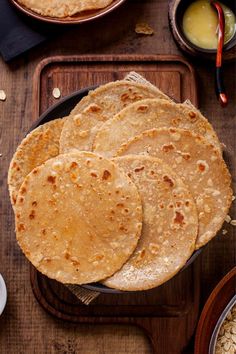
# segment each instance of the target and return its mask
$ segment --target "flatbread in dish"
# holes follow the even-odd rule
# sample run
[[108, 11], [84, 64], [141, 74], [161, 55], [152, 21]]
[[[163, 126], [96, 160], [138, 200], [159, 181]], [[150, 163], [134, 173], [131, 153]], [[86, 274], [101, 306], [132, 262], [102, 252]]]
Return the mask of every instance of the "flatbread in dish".
[[103, 282], [107, 286], [118, 289], [127, 291], [146, 290], [157, 286], [165, 282], [175, 275], [184, 265], [193, 253], [198, 230], [198, 217], [195, 203], [192, 196], [180, 177], [168, 166], [160, 160], [153, 157], [137, 155], [123, 156], [125, 157], [115, 158], [113, 161], [128, 174], [137, 187], [141, 197], [143, 209], [143, 224], [142, 233], [138, 245], [133, 254], [120, 270]]
[[190, 131], [176, 128], [161, 128], [144, 132], [127, 143], [122, 146], [117, 153], [117, 156], [134, 154], [138, 154], [154, 156], [160, 158], [172, 168], [183, 180], [188, 187], [194, 198], [197, 206], [199, 219], [199, 231], [196, 243], [196, 250], [204, 245], [214, 237], [222, 226], [232, 201], [231, 177], [226, 165], [219, 151], [202, 136], [197, 135]]
[[97, 131], [102, 124], [108, 120], [125, 107], [137, 101], [147, 98], [163, 98], [167, 100], [171, 99], [158, 89], [152, 85], [146, 85], [139, 83], [131, 82], [124, 80], [113, 82], [103, 85], [92, 91], [80, 101], [72, 111], [63, 128], [60, 140], [60, 152], [65, 153], [75, 149], [88, 151], [92, 150], [93, 141]]
[[113, 0], [44, 0], [40, 1], [36, 0], [17, 0], [19, 4], [20, 4], [33, 11], [43, 16], [62, 18], [72, 16], [80, 12], [88, 10], [96, 10], [104, 8], [111, 4]]
[[64, 123], [64, 119], [55, 119], [38, 127], [29, 133], [22, 141], [18, 147], [12, 159], [9, 167], [8, 176], [8, 184], [11, 202], [13, 207], [15, 205], [19, 189], [25, 178], [34, 168], [40, 165], [47, 160], [58, 155], [59, 153], [59, 141], [62, 129]]
[[168, 127], [166, 128], [172, 127], [188, 129], [203, 136], [218, 149], [221, 151], [221, 145], [215, 132], [212, 126], [208, 121], [198, 110], [186, 104], [176, 104], [176, 103], [161, 99], [145, 99], [128, 106], [121, 111], [111, 119], [104, 123], [99, 129], [94, 140], [93, 151], [103, 156], [110, 157], [114, 156], [115, 153], [121, 144], [125, 143], [133, 137], [142, 133], [143, 131], [155, 128]]
[[142, 221], [142, 208], [140, 196], [136, 187], [129, 177], [113, 162], [91, 153], [83, 152], [79, 153], [60, 155], [47, 161], [27, 175], [19, 191], [15, 209], [16, 231], [17, 241], [25, 255], [38, 270], [50, 278], [55, 279], [63, 283], [80, 284], [98, 281], [111, 275], [121, 267], [134, 251], [141, 233]]

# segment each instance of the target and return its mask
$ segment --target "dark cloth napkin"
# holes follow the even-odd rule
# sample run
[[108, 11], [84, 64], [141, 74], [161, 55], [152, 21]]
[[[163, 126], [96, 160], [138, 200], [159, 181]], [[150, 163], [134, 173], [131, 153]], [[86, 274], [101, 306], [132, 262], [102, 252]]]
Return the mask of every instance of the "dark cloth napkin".
[[31, 48], [37, 45], [53, 35], [57, 32], [58, 34], [58, 26], [44, 23], [30, 18], [22, 14], [16, 9], [12, 5], [9, 0], [0, 0], [0, 52], [5, 62], [12, 59], [25, 52]]

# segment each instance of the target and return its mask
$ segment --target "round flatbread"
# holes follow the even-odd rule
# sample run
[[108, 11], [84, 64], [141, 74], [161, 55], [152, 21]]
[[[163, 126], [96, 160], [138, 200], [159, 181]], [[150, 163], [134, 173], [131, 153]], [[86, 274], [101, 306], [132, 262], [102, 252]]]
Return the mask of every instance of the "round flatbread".
[[38, 127], [29, 133], [22, 141], [18, 147], [12, 159], [9, 167], [8, 176], [8, 184], [11, 202], [14, 208], [17, 197], [18, 191], [26, 176], [36, 167], [40, 165], [47, 160], [59, 154], [59, 141], [62, 129], [64, 123], [64, 119], [56, 119]]
[[148, 85], [122, 80], [103, 85], [91, 92], [80, 101], [72, 111], [63, 128], [60, 141], [60, 149], [61, 153], [65, 153], [75, 149], [88, 151], [92, 151], [92, 144], [98, 128], [106, 121], [111, 118], [122, 109], [130, 104], [145, 98], [163, 98], [170, 100], [166, 95], [152, 85]]
[[186, 262], [194, 251], [198, 228], [198, 217], [195, 203], [192, 196], [180, 177], [164, 163], [155, 157], [130, 155], [114, 159], [113, 161], [126, 172], [137, 187], [141, 196], [143, 211], [143, 225], [141, 237], [133, 254], [120, 270], [111, 277], [105, 280], [104, 284], [110, 287], [127, 291], [146, 290], [160, 285], [168, 280], [176, 274]]
[[113, 0], [45, 0], [41, 1], [35, 0], [17, 0], [20, 4], [39, 14], [44, 16], [55, 17], [61, 18], [71, 16], [83, 11], [90, 10], [95, 10], [99, 9], [104, 8], [111, 4]]
[[137, 188], [127, 175], [112, 162], [108, 160], [91, 153], [83, 152], [61, 155], [47, 161], [42, 165], [34, 169], [25, 179], [19, 191], [15, 208], [16, 222], [16, 233], [18, 242], [25, 255], [36, 268], [44, 274], [63, 283], [80, 284], [98, 281], [111, 275], [120, 268], [133, 252], [136, 246], [141, 233], [142, 219], [142, 207], [140, 197]]
[[100, 127], [94, 140], [93, 151], [104, 156], [110, 157], [113, 156], [121, 144], [125, 143], [132, 138], [146, 130], [164, 127], [174, 127], [188, 129], [196, 133], [206, 137], [207, 140], [221, 150], [221, 146], [217, 136], [213, 128], [206, 118], [197, 110], [186, 104], [177, 104], [161, 99], [145, 99], [129, 106], [121, 111], [115, 116]]
[[117, 156], [131, 154], [146, 154], [160, 158], [165, 162], [181, 177], [188, 187], [194, 198], [197, 206], [199, 218], [199, 231], [196, 243], [196, 250], [204, 245], [215, 236], [217, 232], [221, 227], [227, 214], [232, 201], [231, 176], [219, 151], [214, 148], [204, 137], [197, 135], [190, 131], [186, 130], [170, 128], [163, 128], [159, 129], [154, 129], [143, 133], [121, 147], [117, 154]]

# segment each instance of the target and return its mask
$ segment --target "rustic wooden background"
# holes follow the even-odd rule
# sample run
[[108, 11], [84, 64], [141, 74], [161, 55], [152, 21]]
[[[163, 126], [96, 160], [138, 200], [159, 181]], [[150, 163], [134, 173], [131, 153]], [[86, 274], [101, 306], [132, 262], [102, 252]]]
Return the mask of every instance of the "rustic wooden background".
[[[107, 326], [79, 325], [64, 323], [49, 316], [37, 303], [32, 293], [29, 281], [29, 266], [15, 242], [13, 216], [8, 197], [6, 182], [9, 161], [17, 145], [33, 122], [32, 113], [32, 78], [36, 66], [42, 59], [52, 55], [93, 53], [100, 54], [180, 54], [169, 30], [168, 19], [168, 0], [128, 0], [123, 6], [113, 13], [96, 22], [68, 29], [65, 33], [33, 50], [19, 59], [15, 59], [11, 64], [5, 64], [0, 58], [0, 88], [6, 92], [7, 98], [5, 102], [0, 102], [0, 158], [1, 174], [0, 183], [1, 189], [0, 204], [1, 224], [0, 247], [0, 271], [6, 280], [8, 291], [8, 303], [4, 313], [0, 320], [0, 353], [6, 354], [25, 353], [45, 353], [118, 354], [130, 353], [144, 354], [151, 353], [150, 343], [139, 329], [128, 326]], [[200, 107], [212, 123], [226, 146], [226, 158], [231, 170], [235, 183], [235, 162], [236, 74], [236, 62], [228, 63], [225, 67], [225, 81], [229, 95], [230, 103], [226, 109], [222, 109], [217, 103], [214, 92], [214, 69], [212, 64], [196, 59], [188, 58], [195, 67], [198, 74]], [[235, 228], [228, 224], [223, 227], [229, 231], [222, 237], [222, 233], [205, 248], [201, 256], [202, 267], [201, 282], [201, 307], [215, 285], [236, 263], [236, 253]], [[150, 24], [156, 32], [153, 36], [139, 36], [134, 31], [135, 23], [144, 21]], [[235, 207], [232, 207], [231, 214], [236, 219]], [[165, 336], [165, 328], [162, 335]]]

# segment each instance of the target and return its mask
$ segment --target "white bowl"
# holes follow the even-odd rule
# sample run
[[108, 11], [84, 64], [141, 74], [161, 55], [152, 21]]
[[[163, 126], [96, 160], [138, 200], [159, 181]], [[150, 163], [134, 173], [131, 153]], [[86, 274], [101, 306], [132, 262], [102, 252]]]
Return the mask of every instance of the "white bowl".
[[0, 273], [0, 315], [1, 315], [5, 307], [7, 299], [7, 292], [5, 282], [3, 278]]

